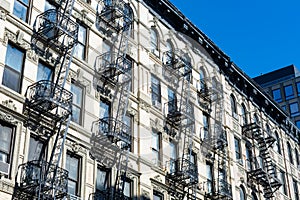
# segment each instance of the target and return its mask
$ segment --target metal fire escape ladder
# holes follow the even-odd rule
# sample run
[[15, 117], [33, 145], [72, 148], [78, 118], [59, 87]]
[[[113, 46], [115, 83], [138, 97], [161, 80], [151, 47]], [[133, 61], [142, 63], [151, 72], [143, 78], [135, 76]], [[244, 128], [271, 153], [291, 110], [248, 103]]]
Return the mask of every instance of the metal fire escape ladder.
[[[276, 179], [276, 171], [271, 157], [269, 151], [269, 149], [275, 140], [271, 135], [263, 131], [262, 127], [257, 122], [253, 122], [247, 124], [242, 127], [242, 133], [254, 143], [252, 144], [257, 144], [259, 151], [259, 156], [252, 158], [250, 166], [247, 173], [248, 179], [253, 181], [263, 186], [264, 196], [266, 199], [270, 199], [274, 197], [274, 192], [280, 188], [281, 184], [280, 180]], [[252, 146], [255, 148], [255, 145]], [[254, 150], [255, 153], [255, 149]]]
[[[222, 126], [224, 113], [224, 100], [223, 91], [221, 83], [217, 82], [217, 79], [213, 78], [211, 83], [208, 79], [204, 80], [201, 80], [201, 86], [198, 90], [199, 103], [207, 108], [207, 113], [211, 113], [210, 122], [210, 127], [206, 136], [203, 133], [202, 153], [209, 158], [211, 158], [213, 166], [217, 165], [217, 175], [214, 180], [212, 180], [210, 189], [205, 189], [205, 199], [218, 200], [216, 199], [225, 200], [232, 200], [232, 190], [231, 186], [228, 182], [228, 163], [227, 142], [226, 133]], [[205, 182], [203, 185], [209, 184]], [[212, 173], [215, 171], [213, 169]]]
[[[102, 7], [102, 11], [97, 13], [97, 20], [98, 28], [105, 29], [105, 31], [115, 33], [114, 38], [118, 40], [118, 47], [116, 53], [108, 52], [96, 58], [96, 69], [97, 85], [99, 85], [101, 91], [105, 91], [108, 88], [113, 91], [112, 102], [113, 112], [111, 116], [97, 120], [93, 124], [92, 130], [93, 134], [91, 138], [92, 144], [91, 154], [97, 161], [101, 162], [100, 159], [106, 153], [96, 148], [102, 144], [105, 136], [108, 139], [115, 150], [114, 157], [112, 160], [112, 164], [109, 168], [116, 166], [116, 173], [114, 181], [111, 188], [108, 188], [106, 192], [105, 199], [125, 199], [124, 191], [128, 166], [129, 152], [131, 144], [131, 133], [130, 126], [125, 123], [126, 114], [128, 107], [132, 78], [130, 61], [127, 57], [128, 41], [131, 34], [131, 28], [132, 22], [125, 13], [125, 7], [130, 5], [122, 1], [117, 1], [111, 1], [111, 4], [106, 1], [101, 1]], [[95, 199], [100, 194], [94, 193], [90, 195], [90, 199]]]
[[192, 66], [187, 60], [183, 58], [183, 52], [179, 50], [172, 52], [165, 52], [165, 56], [166, 60], [163, 61], [164, 65], [164, 76], [167, 80], [178, 88], [177, 91], [179, 98], [176, 98], [165, 104], [165, 112], [166, 118], [165, 123], [165, 127], [173, 137], [177, 131], [178, 133], [178, 138], [183, 139], [183, 149], [181, 157], [174, 160], [170, 160], [167, 164], [169, 170], [166, 176], [166, 181], [169, 186], [169, 193], [176, 198], [183, 199], [187, 196], [187, 199], [196, 199], [198, 176], [197, 164], [192, 159], [193, 140], [195, 123], [193, 110], [190, 98], [191, 93], [190, 88], [190, 83], [192, 70]]
[[[73, 8], [74, 0], [57, 1], [58, 8], [49, 10], [37, 16], [34, 26], [32, 41], [32, 48], [41, 56], [45, 56], [56, 55], [55, 60], [55, 64], [58, 69], [58, 74], [54, 82], [42, 80], [28, 87], [25, 95], [26, 97], [24, 109], [24, 114], [28, 116], [25, 125], [40, 136], [46, 140], [38, 160], [33, 160], [19, 166], [18, 173], [16, 177], [16, 185], [13, 197], [15, 199], [64, 199], [67, 195], [67, 187], [68, 171], [59, 167], [61, 157], [72, 113], [72, 93], [64, 89], [75, 46], [78, 41], [78, 24], [70, 19]], [[49, 161], [42, 160], [49, 141], [56, 134]]]

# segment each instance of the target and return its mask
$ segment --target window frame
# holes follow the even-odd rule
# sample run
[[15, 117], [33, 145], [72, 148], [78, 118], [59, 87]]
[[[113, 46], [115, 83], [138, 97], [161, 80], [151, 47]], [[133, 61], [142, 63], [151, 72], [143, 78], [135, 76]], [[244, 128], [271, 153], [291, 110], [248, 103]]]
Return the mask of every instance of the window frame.
[[[24, 0], [14, 0], [13, 9], [12, 14], [13, 12], [13, 15], [17, 17], [19, 19], [25, 22], [25, 23], [29, 23], [30, 22], [30, 18], [32, 6], [32, 1], [30, 0], [28, 0], [28, 4], [26, 5], [27, 4], [22, 1]], [[16, 14], [15, 11], [16, 2], [24, 8], [26, 8], [25, 19], [21, 18], [18, 14], [17, 16], [17, 12]]]
[[[272, 96], [275, 101], [279, 103], [283, 101], [282, 94], [281, 93], [281, 89], [279, 88], [275, 88], [277, 89], [273, 89], [272, 92]], [[277, 99], [277, 95], [279, 95], [278, 97]]]
[[[161, 153], [162, 142], [161, 133], [153, 129], [152, 132], [152, 142], [151, 147], [153, 158], [153, 162], [156, 166], [160, 166], [162, 162], [162, 151]], [[154, 147], [154, 143], [159, 146], [155, 147]], [[156, 140], [156, 141], [153, 140], [157, 139]], [[157, 148], [159, 149], [156, 149]]]
[[[39, 60], [38, 65], [36, 80], [36, 81], [45, 80], [52, 82], [53, 82], [54, 78], [54, 71], [53, 67], [46, 62], [45, 62], [41, 60]], [[51, 74], [49, 79], [40, 79], [39, 76], [39, 69], [41, 69], [41, 67], [46, 68], [48, 68], [50, 70]], [[43, 71], [44, 73], [44, 70]]]
[[[78, 44], [76, 46], [74, 50], [74, 57], [75, 57], [81, 60], [86, 61], [87, 61], [87, 59], [88, 51], [87, 53], [88, 47], [89, 32], [89, 28], [85, 25], [82, 23], [78, 22], [79, 26], [78, 32], [78, 36], [80, 35], [80, 30], [85, 30], [85, 37], [83, 37], [83, 41], [79, 41], [80, 37], [78, 37]], [[77, 51], [79, 47], [83, 47], [82, 50], [83, 48], [82, 52], [82, 55], [78, 56], [77, 53]]]
[[237, 113], [237, 104], [236, 99], [232, 93], [230, 96], [231, 111], [231, 113], [232, 117], [237, 118], [238, 114]]
[[[16, 127], [10, 123], [2, 120], [0, 120], [0, 128], [2, 128], [4, 126], [11, 129], [10, 142], [8, 151], [5, 151], [5, 149], [0, 149], [0, 153], [6, 154], [6, 161], [2, 160], [4, 159], [2, 157], [1, 161], [10, 165], [11, 167], [12, 163], [13, 159], [14, 145], [13, 145], [15, 142]], [[10, 166], [9, 169], [8, 175], [10, 178], [11, 172], [11, 168]], [[0, 137], [0, 140], [3, 140], [3, 137]], [[1, 148], [3, 148], [3, 146], [0, 147]], [[2, 134], [1, 132], [0, 134]]]
[[296, 181], [293, 177], [292, 182], [293, 180], [293, 186], [294, 192], [295, 200], [299, 200], [299, 189], [297, 179]]
[[287, 184], [286, 180], [287, 182], [285, 172], [282, 170], [280, 170], [280, 177], [282, 185], [281, 188], [283, 194], [286, 195], [287, 195], [287, 185], [285, 184]]
[[150, 52], [159, 57], [159, 40], [160, 42], [158, 31], [153, 27], [151, 27], [150, 30]]
[[[290, 103], [289, 106], [290, 115], [291, 117], [295, 117], [300, 115], [299, 105], [298, 102], [292, 102], [294, 103]], [[292, 108], [293, 105], [297, 105], [297, 111], [294, 111]]]
[[289, 160], [291, 164], [294, 164], [293, 155], [292, 149], [290, 144], [291, 143], [287, 142], [287, 148]]
[[242, 158], [241, 143], [241, 139], [237, 138], [239, 137], [234, 136], [234, 142], [235, 154], [235, 158], [238, 163], [242, 164]]
[[153, 200], [156, 200], [155, 196], [159, 198], [159, 200], [164, 200], [164, 196], [163, 193], [159, 192], [155, 190], [153, 192]]
[[246, 200], [246, 192], [243, 186], [241, 184], [239, 190], [240, 195], [238, 196], [240, 196], [240, 200]]
[[[110, 118], [112, 114], [112, 103], [109, 101], [103, 98], [101, 98], [99, 104], [99, 118], [102, 119], [107, 117]], [[108, 107], [108, 116], [101, 116], [101, 104], [106, 104]], [[103, 114], [105, 114], [104, 112]]]
[[[293, 89], [293, 85], [292, 84], [284, 86], [284, 91], [285, 99], [288, 100], [289, 100], [295, 97], [294, 90]], [[287, 90], [287, 89], [291, 89], [292, 90]]]
[[[21, 93], [22, 89], [23, 81], [23, 75], [25, 64], [26, 56], [26, 52], [25, 50], [20, 48], [14, 44], [9, 42], [6, 49], [5, 63], [2, 78], [2, 85], [3, 85], [18, 93]], [[18, 51], [19, 51], [19, 53], [23, 54], [22, 57], [21, 66], [18, 67], [20, 67], [20, 71], [19, 71], [13, 66], [8, 65], [7, 61], [8, 57], [8, 54], [11, 54], [8, 49], [9, 47], [9, 45], [12, 50], [14, 49]], [[18, 75], [18, 84], [16, 90], [8, 84], [4, 84], [4, 77], [6, 73], [5, 70], [9, 70], [9, 74], [10, 73], [14, 72], [13, 73]]]
[[[72, 109], [72, 113], [74, 112], [74, 108], [75, 106], [78, 110], [79, 108], [79, 117], [78, 122], [73, 120], [73, 114], [71, 120], [71, 121], [80, 125], [84, 124], [83, 123], [83, 115], [84, 103], [85, 91], [84, 87], [80, 84], [73, 80], [71, 80], [71, 86], [70, 91], [72, 92], [73, 96]], [[75, 102], [74, 104], [75, 99], [74, 96], [74, 92], [72, 90], [73, 86], [79, 89], [81, 89], [81, 100], [80, 105], [77, 105]]]
[[[95, 189], [96, 193], [106, 192], [111, 186], [111, 168], [101, 167], [102, 166], [97, 166], [96, 178], [95, 185]], [[107, 181], [104, 190], [102, 190], [96, 187], [99, 185], [97, 184], [98, 176], [98, 171], [101, 171], [106, 173], [105, 177], [106, 175], [105, 180]]]
[[[160, 80], [156, 77], [157, 76], [151, 75], [151, 95], [152, 105], [159, 109], [161, 109], [161, 84]], [[155, 83], [156, 82], [158, 83]]]
[[69, 183], [70, 181], [75, 182], [76, 186], [75, 184], [76, 189], [75, 190], [75, 194], [73, 194], [69, 193], [71, 191], [69, 190], [68, 190], [68, 194], [78, 196], [76, 197], [80, 197], [81, 189], [81, 174], [82, 162], [82, 158], [78, 155], [69, 151], [67, 151], [66, 156], [66, 165], [65, 169], [69, 171], [68, 168], [68, 157], [75, 159], [78, 161], [77, 172], [77, 180], [73, 179], [69, 176], [68, 177], [68, 186], [69, 188]]

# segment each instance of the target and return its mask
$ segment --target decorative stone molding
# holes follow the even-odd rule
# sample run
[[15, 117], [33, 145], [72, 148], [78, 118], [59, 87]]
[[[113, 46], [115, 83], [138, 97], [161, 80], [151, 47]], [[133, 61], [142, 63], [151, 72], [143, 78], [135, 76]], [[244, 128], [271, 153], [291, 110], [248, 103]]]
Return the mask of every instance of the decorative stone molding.
[[153, 184], [153, 190], [154, 190], [163, 194], [165, 193], [165, 190], [161, 187], [157, 185]]
[[6, 193], [13, 194], [14, 188], [13, 184], [11, 183], [9, 183], [3, 180], [0, 180], [0, 191], [2, 191]]
[[2, 120], [12, 124], [17, 124], [18, 122], [14, 117], [10, 115], [0, 111], [0, 120]]
[[8, 100], [2, 101], [2, 105], [4, 105], [6, 107], [15, 111], [17, 110], [17, 108], [13, 102], [14, 101], [10, 99]]
[[31, 50], [27, 50], [26, 54], [26, 58], [27, 58], [37, 64], [38, 64], [39, 57], [34, 51], [30, 49]]
[[164, 132], [163, 125], [161, 125], [160, 121], [157, 117], [155, 120], [151, 120], [150, 122], [150, 126], [159, 132], [163, 133]]
[[83, 77], [84, 73], [84, 71], [80, 69], [79, 68], [76, 72], [72, 70], [70, 70], [68, 75], [67, 80], [70, 84], [72, 79], [79, 83], [80, 84], [84, 86], [88, 94], [89, 93], [90, 95], [91, 89], [91, 82], [87, 79]]
[[155, 178], [153, 179], [157, 180], [157, 181], [162, 183], [162, 177], [161, 179], [160, 175], [157, 175], [153, 177]]
[[143, 198], [150, 199], [150, 192], [142, 188], [141, 194]]
[[76, 142], [72, 142], [71, 144], [71, 148], [74, 153], [77, 153], [82, 150], [82, 149], [78, 143]]
[[0, 20], [6, 21], [4, 20], [6, 20], [7, 12], [5, 10], [1, 9], [0, 10]]
[[151, 111], [150, 110], [151, 105], [149, 105], [145, 100], [144, 102], [141, 98], [139, 104], [140, 104], [140, 108], [141, 108], [147, 112]]

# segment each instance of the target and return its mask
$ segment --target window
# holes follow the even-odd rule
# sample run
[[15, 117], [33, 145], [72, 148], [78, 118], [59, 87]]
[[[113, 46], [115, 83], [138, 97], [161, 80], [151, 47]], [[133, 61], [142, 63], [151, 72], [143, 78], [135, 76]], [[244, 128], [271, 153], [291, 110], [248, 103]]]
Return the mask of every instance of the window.
[[163, 194], [159, 192], [155, 191], [153, 191], [153, 200], [161, 200], [165, 199], [163, 198]]
[[161, 151], [160, 153], [161, 147], [161, 135], [153, 130], [152, 133], [152, 150], [153, 160], [154, 164], [158, 165], [156, 166], [160, 165], [161, 157], [160, 159], [161, 155], [160, 157]]
[[298, 103], [296, 101], [295, 103], [292, 103], [289, 105], [290, 109], [290, 113], [291, 117], [294, 117], [299, 115], [300, 114], [299, 109]]
[[151, 84], [152, 100], [152, 105], [158, 108], [161, 108], [161, 87], [160, 82], [156, 77], [152, 75], [151, 80]]
[[274, 149], [277, 153], [281, 154], [281, 152], [280, 139], [278, 134], [275, 130], [274, 136], [275, 135], [276, 140], [273, 147], [274, 147]]
[[132, 92], [133, 92], [133, 82], [134, 78], [133, 69], [133, 62], [132, 58], [131, 58], [128, 56], [126, 56], [126, 60], [125, 58], [123, 65], [124, 63], [124, 68], [125, 72], [129, 75], [131, 75], [131, 80], [130, 87], [127, 89]]
[[3, 74], [3, 77], [2, 84], [15, 91], [20, 93], [21, 87], [22, 74], [24, 63], [24, 52], [21, 50], [15, 47], [10, 44], [8, 44], [6, 53], [5, 66]]
[[293, 180], [293, 184], [294, 192], [295, 200], [299, 200], [299, 196], [298, 183], [294, 178]]
[[177, 147], [176, 143], [171, 141], [170, 144], [170, 172], [171, 174], [175, 172], [176, 172], [176, 167], [177, 151]]
[[79, 196], [80, 192], [80, 158], [77, 156], [70, 154], [72, 153], [67, 152], [66, 165], [66, 170], [70, 171], [69, 172], [68, 183], [68, 193], [72, 195]]
[[1, 121], [0, 122], [0, 161], [4, 162], [5, 163], [10, 163], [10, 159], [12, 150], [13, 130], [13, 127]]
[[297, 91], [297, 95], [300, 96], [300, 82], [298, 82], [296, 83]]
[[286, 105], [282, 105], [282, 108], [285, 112], [286, 110]]
[[103, 54], [101, 62], [102, 62], [101, 64], [102, 66], [100, 67], [108, 67], [108, 64], [109, 66], [112, 62], [112, 46], [109, 44], [105, 42], [102, 43], [102, 48]]
[[99, 193], [103, 193], [108, 189], [110, 182], [110, 169], [104, 168], [102, 168], [98, 167], [97, 169], [96, 186], [96, 192]]
[[131, 30], [130, 35], [133, 39], [134, 35], [134, 17], [133, 12], [130, 6], [128, 5], [130, 4], [125, 4], [124, 9], [124, 16], [126, 16], [124, 20], [124, 22], [127, 26], [130, 22], [131, 23], [130, 32]]
[[23, 21], [27, 22], [28, 20], [29, 4], [30, 4], [29, 0], [15, 0], [14, 3], [13, 14]]
[[235, 150], [236, 160], [241, 163], [242, 162], [241, 157], [241, 152], [240, 139], [239, 139], [235, 137], [234, 136], [234, 140]]
[[81, 125], [82, 108], [83, 98], [83, 88], [73, 82], [71, 84], [71, 91], [73, 94], [72, 114], [71, 120], [76, 123]]
[[291, 85], [287, 85], [289, 86], [284, 86], [285, 96], [286, 100], [292, 99], [294, 97], [293, 86]]
[[244, 104], [242, 104], [241, 108], [242, 120], [242, 124], [243, 126], [247, 124], [248, 124], [247, 115], [247, 110]]
[[53, 72], [52, 68], [43, 63], [39, 62], [38, 65], [37, 79], [37, 81], [44, 80], [50, 81], [52, 80]]
[[213, 190], [212, 186], [213, 188], [213, 167], [211, 163], [206, 163], [206, 167], [207, 181], [207, 191], [208, 193], [212, 193], [213, 192], [212, 188]]
[[150, 48], [151, 52], [155, 54], [157, 56], [159, 56], [158, 45], [158, 36], [157, 31], [153, 28], [151, 28], [150, 31]]
[[274, 100], [279, 103], [280, 102], [282, 102], [282, 98], [280, 89], [276, 89], [272, 91], [273, 97]]
[[250, 143], [246, 143], [246, 168], [247, 170], [251, 170], [252, 168], [252, 161], [253, 157], [252, 152], [252, 147]]
[[298, 148], [295, 148], [295, 152], [296, 162], [297, 167], [300, 167], [300, 162], [299, 153], [297, 149]]
[[205, 89], [205, 74], [203, 70], [201, 69], [200, 68], [199, 75], [199, 84], [198, 88], [199, 86], [198, 90], [200, 91]]
[[174, 91], [172, 89], [168, 88], [168, 114], [172, 114], [172, 113], [174, 114], [177, 110], [177, 102], [176, 95]]
[[110, 117], [110, 112], [111, 108], [110, 107], [110, 103], [107, 101], [101, 100], [100, 103], [100, 108], [99, 117], [100, 119], [105, 118], [106, 118]]
[[236, 118], [237, 116], [237, 109], [235, 97], [232, 95], [230, 95], [231, 108], [231, 112], [232, 116]]
[[[28, 157], [28, 161], [37, 160], [39, 160], [40, 156], [42, 156], [42, 158], [45, 158], [46, 156], [45, 154], [46, 152], [44, 148], [44, 152], [42, 152], [43, 150], [44, 141], [43, 143], [42, 141], [37, 139], [37, 138], [31, 136], [30, 139], [29, 146]], [[42, 153], [44, 155], [41, 155]]]
[[245, 190], [243, 186], [240, 186], [240, 200], [246, 200], [246, 197]]
[[192, 72], [191, 59], [189, 55], [187, 54], [185, 54], [184, 59], [183, 57], [185, 64], [184, 68], [184, 72], [185, 80], [186, 80], [191, 83], [192, 83]]
[[74, 55], [76, 57], [82, 60], [85, 60], [86, 54], [86, 48], [87, 32], [87, 28], [83, 27], [85, 26], [79, 25], [78, 36], [78, 43], [75, 48]]
[[203, 135], [201, 137], [202, 140], [209, 139], [210, 135], [209, 137], [209, 118], [207, 114], [203, 113]]
[[130, 137], [129, 139], [131, 143], [130, 143], [128, 148], [130, 149], [127, 149], [131, 152], [133, 152], [133, 147], [132, 140], [133, 130], [134, 132], [133, 127], [133, 117], [130, 115], [125, 115], [123, 119], [124, 122], [128, 127], [130, 131], [129, 133], [125, 133], [129, 135], [127, 136]]
[[166, 44], [166, 48], [165, 61], [166, 64], [171, 64], [173, 60], [173, 54], [174, 54], [173, 50], [173, 46], [171, 42], [169, 41], [171, 40], [167, 40]]
[[294, 164], [293, 159], [292, 149], [290, 144], [291, 143], [287, 142], [287, 148], [288, 152], [289, 160], [291, 164]]
[[124, 188], [123, 192], [124, 196], [130, 199], [133, 197], [133, 181], [130, 179], [126, 177], [125, 179]]
[[281, 170], [280, 171], [280, 180], [282, 184], [281, 188], [280, 186], [281, 191], [283, 194], [287, 195], [287, 187], [286, 183], [285, 172]]

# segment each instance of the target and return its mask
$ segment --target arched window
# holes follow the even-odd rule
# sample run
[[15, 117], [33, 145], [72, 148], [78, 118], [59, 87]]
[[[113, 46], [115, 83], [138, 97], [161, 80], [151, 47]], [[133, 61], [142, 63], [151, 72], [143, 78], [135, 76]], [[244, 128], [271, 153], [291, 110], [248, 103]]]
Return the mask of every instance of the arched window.
[[298, 148], [295, 148], [295, 152], [296, 162], [297, 167], [300, 167], [300, 164], [299, 153], [297, 149]]
[[293, 165], [293, 159], [292, 150], [291, 146], [289, 142], [287, 142], [287, 147], [289, 159], [289, 160]]
[[276, 152], [280, 154], [281, 154], [280, 139], [278, 133], [275, 131], [274, 133], [276, 140], [273, 147]]
[[124, 17], [125, 15], [124, 21], [124, 25], [127, 26], [130, 24], [131, 24], [130, 29], [131, 33], [130, 31], [130, 35], [133, 39], [134, 35], [134, 31], [133, 33], [134, 27], [134, 18], [133, 11], [129, 4], [125, 4], [124, 9]]
[[231, 109], [231, 113], [233, 117], [236, 117], [237, 113], [237, 109], [235, 97], [232, 95], [230, 95]]
[[185, 77], [186, 80], [191, 82], [192, 80], [192, 74], [191, 70], [192, 70], [191, 62], [191, 58], [187, 53], [185, 54], [183, 60], [184, 58], [185, 65], [184, 69]]
[[202, 68], [201, 70], [200, 68], [199, 73], [199, 87], [198, 85], [199, 88], [197, 89], [201, 90], [205, 89], [205, 83], [204, 78], [205, 80], [205, 74]]
[[159, 55], [158, 52], [158, 46], [159, 40], [157, 31], [152, 27], [150, 30], [150, 48], [151, 52], [158, 56]]
[[243, 186], [241, 184], [240, 189], [240, 200], [246, 200], [245, 190]]
[[174, 55], [173, 45], [172, 44], [170, 40], [167, 40], [166, 45], [165, 61], [166, 64], [170, 64], [172, 62]]
[[253, 122], [259, 124], [260, 124], [260, 121], [258, 115], [255, 113], [253, 117]]
[[242, 121], [242, 125], [244, 125], [248, 124], [247, 116], [247, 112], [246, 108], [244, 104], [243, 103], [241, 107]]

